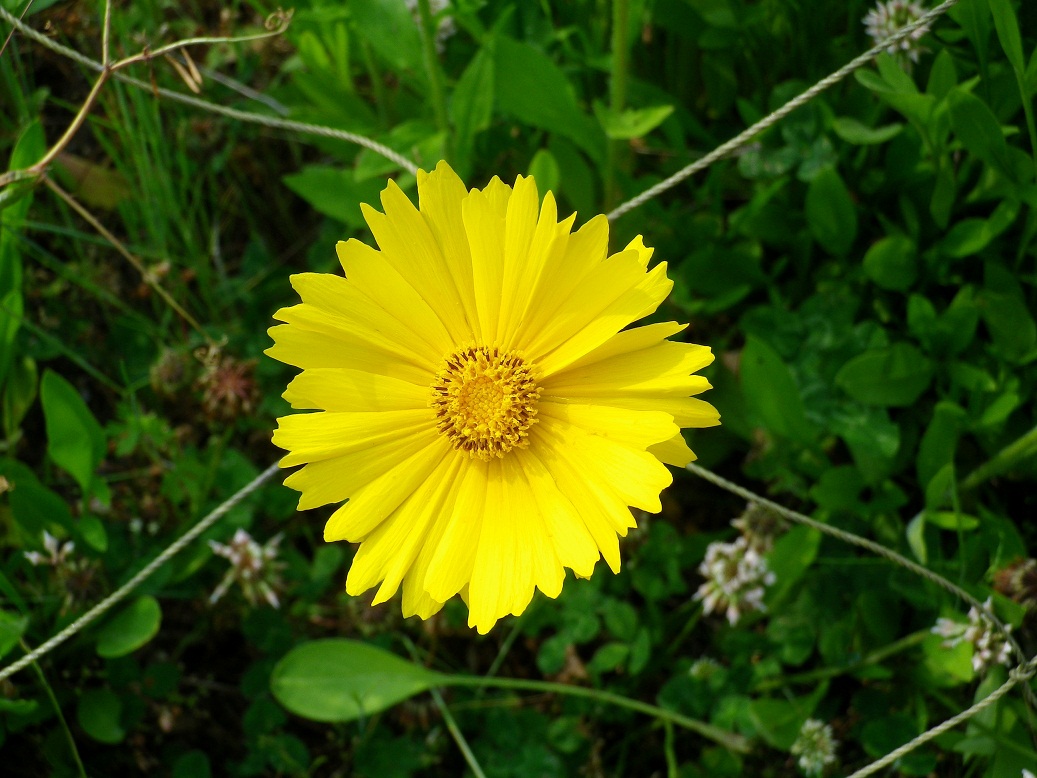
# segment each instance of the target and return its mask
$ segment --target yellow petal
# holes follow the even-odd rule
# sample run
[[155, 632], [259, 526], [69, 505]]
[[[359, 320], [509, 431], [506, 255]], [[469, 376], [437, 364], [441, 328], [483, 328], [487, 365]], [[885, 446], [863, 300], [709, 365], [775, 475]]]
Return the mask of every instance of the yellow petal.
[[407, 458], [400, 458], [397, 465], [353, 492], [348, 502], [333, 513], [325, 526], [324, 537], [327, 542], [342, 540], [358, 542], [365, 538], [428, 478], [430, 474], [450, 453], [450, 446], [438, 435], [430, 444]]
[[290, 382], [283, 396], [295, 409], [315, 409], [333, 411], [379, 411], [416, 409], [428, 407], [430, 388], [398, 379], [346, 368], [318, 368], [304, 371]]
[[603, 405], [554, 402], [549, 400], [540, 402], [538, 409], [539, 418], [544, 419], [548, 418], [581, 428], [585, 432], [627, 446], [642, 450], [654, 444], [671, 438], [679, 432], [671, 414], [654, 411], [616, 408]]
[[495, 343], [500, 315], [502, 282], [503, 278], [505, 219], [487, 194], [474, 189], [462, 204], [462, 215], [472, 258], [474, 287], [478, 319], [476, 336], [480, 343]]
[[475, 554], [484, 522], [489, 476], [489, 463], [473, 458], [462, 470], [461, 481], [454, 506], [444, 526], [438, 543], [433, 551], [424, 582], [424, 589], [433, 600], [444, 602], [459, 592], [470, 580]]
[[455, 343], [469, 341], [472, 337], [471, 326], [464, 316], [460, 294], [441, 250], [424, 218], [394, 182], [390, 181], [381, 198], [385, 213], [380, 213], [367, 205], [362, 206], [363, 214], [380, 248], [384, 260], [407, 280], [436, 313], [443, 322]]
[[376, 347], [340, 330], [313, 331], [297, 325], [281, 325], [269, 328], [268, 333], [275, 343], [263, 352], [271, 357], [290, 365], [305, 369], [334, 368], [350, 368], [369, 373], [394, 377], [411, 383], [430, 385], [434, 375], [428, 368], [400, 358], [397, 353]]
[[682, 435], [677, 433], [673, 438], [649, 447], [648, 451], [662, 462], [678, 467], [683, 467], [697, 458], [688, 446]]
[[468, 196], [468, 191], [462, 181], [445, 162], [440, 162], [433, 172], [426, 174], [420, 170], [418, 176], [418, 187], [420, 212], [436, 242], [441, 249], [447, 268], [461, 301], [460, 315], [469, 323], [469, 329], [478, 319], [476, 309], [471, 254], [464, 228], [461, 210], [463, 200]]
[[405, 325], [412, 334], [428, 344], [434, 353], [441, 356], [451, 350], [453, 343], [445, 326], [439, 317], [425, 300], [396, 270], [383, 260], [381, 253], [355, 239], [336, 243], [337, 255], [348, 280], [370, 299]]
[[273, 444], [291, 452], [279, 462], [284, 467], [324, 460], [360, 451], [378, 444], [391, 441], [413, 432], [427, 429], [430, 440], [438, 436], [430, 409], [378, 412], [321, 412], [286, 416], [278, 419], [278, 428], [273, 435]]
[[362, 543], [352, 564], [347, 582], [347, 592], [358, 593], [350, 589], [350, 580], [361, 592], [381, 580], [381, 584], [372, 604], [384, 602], [396, 593], [405, 577], [412, 574], [412, 567], [427, 539], [430, 527], [441, 513], [449, 508], [456, 490], [456, 477], [460, 461], [456, 456], [441, 461], [438, 467], [408, 499]]

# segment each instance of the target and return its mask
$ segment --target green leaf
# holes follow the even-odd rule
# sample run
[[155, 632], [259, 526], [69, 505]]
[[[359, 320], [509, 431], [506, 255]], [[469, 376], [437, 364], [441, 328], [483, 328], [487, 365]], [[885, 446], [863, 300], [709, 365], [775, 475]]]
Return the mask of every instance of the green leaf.
[[101, 427], [75, 388], [65, 379], [48, 368], [44, 373], [41, 383], [40, 395], [45, 421], [48, 454], [53, 461], [72, 475], [85, 493], [89, 493], [96, 469], [103, 459], [105, 448], [105, 438]]
[[422, 42], [417, 23], [405, 3], [394, 0], [350, 0], [348, 7], [357, 29], [366, 41], [396, 70], [416, 70], [422, 67]]
[[624, 643], [612, 642], [604, 645], [599, 648], [586, 666], [588, 671], [596, 673], [615, 671], [625, 662], [630, 653], [630, 647]]
[[594, 112], [604, 130], [607, 137], [614, 140], [627, 140], [643, 137], [656, 128], [671, 115], [674, 109], [673, 105], [663, 105], [638, 109], [627, 109], [617, 114], [610, 107], [599, 101], [593, 103]]
[[864, 270], [872, 281], [882, 288], [895, 291], [907, 291], [913, 284], [917, 276], [916, 247], [911, 239], [902, 235], [890, 235], [878, 241], [869, 248], [863, 260]]
[[597, 122], [578, 108], [569, 80], [551, 59], [531, 45], [501, 35], [495, 42], [495, 97], [497, 110], [522, 122], [566, 137], [582, 149], [595, 161], [600, 162], [604, 159], [605, 136]]
[[87, 545], [99, 552], [103, 553], [107, 550], [108, 544], [108, 540], [106, 530], [102, 521], [94, 515], [85, 515], [78, 521], [78, 527], [80, 535]]
[[909, 523], [906, 529], [906, 537], [908, 545], [913, 555], [921, 564], [926, 565], [928, 562], [928, 548], [925, 539], [926, 515], [922, 512], [915, 516]]
[[550, 191], [557, 194], [561, 177], [559, 166], [553, 154], [546, 149], [538, 149], [531, 161], [527, 172], [535, 181], [542, 200], [546, 192]]
[[764, 427], [772, 434], [809, 444], [814, 438], [814, 431], [806, 417], [805, 408], [800, 392], [786, 363], [768, 344], [750, 335], [741, 356], [741, 380], [746, 402]]
[[836, 374], [835, 382], [852, 398], [869, 405], [903, 407], [912, 405], [928, 387], [932, 379], [933, 369], [931, 361], [915, 347], [909, 344], [899, 343], [888, 347], [871, 349], [849, 360]]
[[817, 530], [803, 526], [796, 526], [777, 539], [772, 550], [768, 555], [767, 564], [776, 577], [776, 582], [773, 597], [780, 596], [801, 578], [816, 558], [821, 543], [821, 534]]
[[926, 89], [927, 94], [930, 94], [939, 99], [945, 97], [957, 84], [957, 74], [953, 57], [947, 49], [942, 49], [933, 61]]
[[977, 517], [952, 511], [927, 511], [925, 514], [928, 522], [934, 526], [944, 530], [953, 532], [962, 531], [969, 531], [975, 529], [979, 526], [980, 521]]
[[842, 179], [834, 168], [826, 168], [811, 181], [806, 196], [806, 215], [809, 227], [817, 242], [830, 253], [837, 256], [843, 256], [848, 253], [856, 236], [857, 228], [857, 219], [856, 210], [851, 196]]
[[1015, 221], [1020, 209], [1019, 200], [1007, 199], [1000, 203], [988, 219], [969, 218], [956, 223], [944, 237], [939, 246], [942, 253], [953, 258], [961, 258], [975, 255], [987, 247], [991, 241], [1007, 229]]
[[884, 143], [897, 136], [903, 130], [904, 124], [896, 123], [874, 128], [870, 127], [851, 117], [836, 117], [832, 123], [832, 127], [838, 137], [847, 142], [856, 145], [874, 145]]
[[366, 225], [361, 212], [360, 203], [377, 203], [379, 193], [384, 184], [374, 178], [358, 182], [352, 171], [335, 166], [305, 166], [301, 172], [284, 176], [283, 180], [286, 186], [305, 200], [318, 211], [343, 223], [355, 230], [365, 229]]
[[940, 469], [953, 461], [959, 437], [966, 423], [967, 413], [954, 402], [943, 400], [935, 406], [932, 417], [919, 445], [917, 461], [918, 483], [927, 484]]
[[464, 178], [464, 171], [468, 168], [476, 135], [488, 128], [491, 122], [494, 102], [495, 63], [492, 51], [482, 48], [473, 58], [457, 82], [451, 96], [449, 109], [455, 130], [456, 142], [455, 152], [458, 158], [459, 175]]
[[4, 656], [17, 644], [27, 628], [29, 621], [27, 617], [21, 616], [17, 616], [0, 609], [0, 659]]
[[978, 302], [980, 313], [993, 339], [995, 345], [1010, 362], [1024, 360], [1037, 343], [1037, 326], [1026, 302], [1022, 287], [1012, 273], [999, 264], [991, 261], [984, 266], [985, 277], [985, 288], [979, 292]]
[[36, 362], [30, 357], [26, 356], [11, 362], [7, 375], [7, 383], [3, 387], [2, 404], [3, 430], [8, 438], [12, 437], [19, 428], [25, 416], [36, 400], [39, 384]]
[[1025, 69], [1025, 62], [1022, 42], [1017, 18], [1009, 0], [988, 0], [998, 38], [1001, 45], [1010, 63], [1017, 73], [1022, 74]]
[[414, 695], [444, 684], [447, 677], [401, 658], [372, 645], [348, 639], [331, 638], [303, 643], [290, 651], [275, 665], [269, 686], [275, 698], [288, 710], [302, 717], [323, 722], [344, 722], [374, 715]]
[[999, 122], [991, 110], [983, 101], [959, 87], [949, 92], [948, 101], [952, 126], [956, 135], [968, 151], [999, 171], [1010, 180], [1017, 180], [1019, 174], [1014, 170], [1008, 152], [1008, 147]]
[[112, 745], [122, 742], [127, 734], [121, 723], [122, 701], [115, 693], [108, 689], [87, 690], [79, 696], [77, 708], [77, 720], [84, 731], [95, 740]]
[[161, 608], [157, 600], [148, 594], [132, 602], [104, 624], [98, 633], [97, 651], [98, 655], [105, 658], [114, 658], [129, 654], [146, 644], [158, 633], [161, 622]]

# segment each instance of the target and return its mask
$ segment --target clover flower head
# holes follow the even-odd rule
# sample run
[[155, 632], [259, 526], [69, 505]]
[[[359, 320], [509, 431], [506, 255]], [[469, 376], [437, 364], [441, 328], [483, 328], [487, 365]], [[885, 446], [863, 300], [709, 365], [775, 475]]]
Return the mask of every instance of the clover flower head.
[[33, 566], [48, 566], [56, 568], [64, 568], [69, 560], [69, 556], [74, 549], [74, 542], [70, 540], [62, 543], [45, 529], [43, 534], [43, 544], [46, 554], [42, 554], [37, 551], [28, 551], [23, 553], [26, 558]]
[[740, 531], [752, 547], [761, 554], [769, 553], [773, 548], [775, 538], [785, 530], [787, 523], [776, 513], [767, 507], [756, 502], [749, 502], [741, 515], [731, 521], [731, 525]]
[[[923, 16], [926, 10], [918, 0], [888, 0], [879, 3], [867, 13], [863, 20], [868, 36], [878, 45]], [[897, 43], [886, 47], [886, 51], [903, 63], [905, 58], [917, 63], [920, 54], [924, 49], [918, 41], [930, 30], [927, 24], [918, 28]]]
[[705, 557], [698, 570], [706, 579], [694, 595], [694, 599], [702, 601], [704, 613], [725, 611], [729, 623], [734, 626], [744, 614], [755, 611], [763, 612], [767, 609], [763, 600], [767, 587], [775, 582], [775, 575], [769, 569], [765, 559], [744, 535], [729, 543], [717, 541], [708, 545]]
[[810, 718], [804, 722], [799, 733], [790, 750], [792, 754], [798, 756], [797, 764], [807, 776], [819, 776], [824, 772], [825, 768], [836, 761], [836, 750], [839, 742], [834, 738], [831, 726], [819, 720]]
[[255, 605], [261, 598], [274, 608], [279, 607], [278, 590], [281, 586], [280, 572], [284, 564], [278, 560], [279, 545], [282, 538], [280, 533], [261, 546], [245, 529], [238, 529], [228, 544], [208, 541], [214, 553], [230, 561], [232, 565], [210, 597], [210, 603], [215, 603], [237, 582], [249, 603]]
[[[984, 672], [995, 664], [1011, 665], [1011, 647], [1005, 636], [990, 619], [976, 608], [971, 607], [968, 614], [968, 624], [941, 617], [930, 631], [946, 639], [941, 644], [947, 648], [952, 648], [963, 642], [971, 645], [973, 650], [972, 661], [973, 670], [978, 674]], [[988, 597], [984, 604], [985, 609], [989, 611], [993, 599]], [[1005, 631], [1010, 633], [1011, 625], [1006, 625]]]

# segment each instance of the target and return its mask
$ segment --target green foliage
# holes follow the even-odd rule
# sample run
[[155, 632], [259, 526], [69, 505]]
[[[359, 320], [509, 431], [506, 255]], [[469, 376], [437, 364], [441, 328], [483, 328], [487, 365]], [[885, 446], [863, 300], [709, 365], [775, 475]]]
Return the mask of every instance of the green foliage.
[[[465, 763], [428, 691], [436, 686], [486, 776], [590, 774], [712, 776], [799, 774], [791, 748], [808, 718], [832, 724], [839, 742], [837, 774], [850, 773], [996, 689], [1007, 676], [997, 660], [974, 666], [974, 647], [930, 632], [940, 617], [965, 625], [965, 607], [940, 588], [803, 526], [734, 531], [728, 524], [745, 506], [677, 473], [660, 517], [643, 516], [623, 546], [623, 572], [569, 580], [557, 601], [538, 596], [525, 614], [476, 639], [453, 606], [425, 625], [400, 620], [398, 602], [373, 607], [340, 591], [351, 548], [320, 544], [327, 509], [296, 513], [296, 495], [278, 484], [262, 488], [99, 622], [40, 662], [42, 676], [16, 675], [0, 697], [0, 739], [26, 775], [75, 775], [74, 743], [90, 773], [166, 770], [177, 776], [350, 774], [382, 777], [463, 774]], [[1037, 473], [1037, 232], [1036, 29], [1032, 4], [1010, 0], [963, 0], [926, 35], [916, 64], [884, 55], [712, 168], [612, 223], [613, 249], [641, 233], [676, 283], [658, 318], [690, 322], [688, 338], [714, 348], [709, 400], [721, 410], [723, 425], [693, 434], [703, 464], [830, 524], [885, 544], [986, 599], [1032, 652], [1034, 585], [1019, 563], [1034, 556], [1033, 486]], [[3, 419], [0, 656], [10, 662], [81, 615], [278, 456], [268, 439], [288, 373], [262, 357], [271, 312], [289, 302], [288, 273], [335, 268], [334, 241], [368, 236], [358, 203], [374, 203], [389, 176], [412, 195], [416, 179], [389, 160], [340, 139], [256, 128], [111, 81], [52, 174], [136, 258], [138, 268], [50, 190], [21, 183], [0, 190], [0, 415]], [[582, 222], [674, 173], [864, 50], [863, 3], [672, 0], [629, 3], [627, 36], [613, 34], [602, 3], [454, 2], [432, 20], [439, 43], [428, 63], [421, 29], [403, 2], [300, 0], [283, 39], [190, 47], [206, 100], [366, 135], [429, 168], [445, 157], [471, 186], [528, 172]], [[0, 60], [0, 150], [12, 170], [36, 163], [69, 123], [95, 76], [15, 34]], [[1016, 694], [897, 763], [900, 775], [1013, 776], [1037, 763], [1027, 709]], [[255, 0], [225, 6], [148, 1], [114, 6], [112, 41], [118, 56], [219, 25], [231, 33], [254, 33], [276, 4]], [[699, 589], [708, 548], [742, 539], [768, 565], [759, 608], [705, 613]], [[277, 609], [249, 595], [208, 541], [227, 543], [242, 528], [262, 544], [279, 533]], [[87, 53], [99, 51], [99, 22], [94, 5], [35, 2], [25, 19]], [[670, 730], [602, 695], [643, 702], [751, 739], [750, 754]], [[138, 64], [134, 76], [182, 93], [189, 87], [167, 59]], [[480, 687], [473, 679], [491, 677], [581, 690]], [[153, 291], [157, 282], [201, 324], [196, 330]], [[628, 46], [629, 62], [613, 83], [613, 36]]]

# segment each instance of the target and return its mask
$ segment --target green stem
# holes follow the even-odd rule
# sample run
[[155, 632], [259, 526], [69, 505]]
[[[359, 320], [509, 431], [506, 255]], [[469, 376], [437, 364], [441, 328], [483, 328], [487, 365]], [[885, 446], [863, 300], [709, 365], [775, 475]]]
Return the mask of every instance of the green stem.
[[[610, 112], [614, 115], [620, 114], [624, 109], [626, 104], [629, 52], [627, 44], [627, 33], [629, 25], [629, 0], [613, 0], [612, 9], [610, 93]], [[619, 194], [616, 188], [615, 175], [625, 149], [625, 142], [621, 140], [609, 140], [607, 150], [605, 181], [605, 201], [606, 211], [619, 201]]]
[[468, 744], [444, 700], [438, 690], [433, 688], [430, 691], [434, 701], [447, 727], [455, 742], [476, 778], [486, 778], [482, 768]]
[[665, 722], [669, 722], [693, 731], [735, 752], [746, 753], [749, 749], [748, 741], [742, 736], [701, 721], [684, 716], [678, 713], [602, 690], [530, 679], [488, 678], [477, 676], [454, 675], [443, 678], [445, 685], [475, 687], [490, 686], [499, 688], [559, 694], [585, 698], [639, 712]]
[[377, 113], [382, 127], [387, 128], [391, 126], [387, 92], [369, 45], [366, 40], [360, 39], [360, 46], [361, 55], [375, 99]]
[[877, 664], [889, 657], [913, 647], [923, 642], [930, 633], [926, 630], [911, 634], [869, 654], [858, 662], [840, 667], [825, 668], [792, 675], [769, 678], [764, 679], [756, 685], [755, 691], [763, 692], [799, 684], [813, 684], [856, 671], [865, 667]]
[[[77, 767], [78, 773], [81, 778], [87, 778], [87, 773], [80, 756], [73, 736], [56, 697], [42, 670], [36, 662], [31, 662], [32, 667], [38, 679], [53, 707], [67, 741], [74, 761]], [[31, 650], [23, 638], [18, 641], [24, 652], [28, 654]]]
[[1037, 427], [1031, 430], [1004, 448], [984, 464], [977, 468], [962, 481], [960, 489], [966, 491], [976, 487], [985, 481], [1000, 474], [1019, 462], [1037, 453]]
[[446, 138], [447, 157], [452, 156], [450, 126], [447, 114], [442, 75], [435, 46], [436, 27], [432, 13], [429, 0], [419, 0], [418, 5], [422, 34], [423, 54], [431, 92], [431, 98], [437, 126]]

